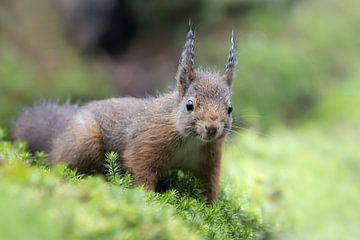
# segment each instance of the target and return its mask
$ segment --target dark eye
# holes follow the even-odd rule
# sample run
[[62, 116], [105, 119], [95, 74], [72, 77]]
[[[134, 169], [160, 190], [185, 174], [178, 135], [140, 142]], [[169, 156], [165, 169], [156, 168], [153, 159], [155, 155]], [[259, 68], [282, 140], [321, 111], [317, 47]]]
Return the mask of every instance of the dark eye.
[[230, 105], [228, 108], [228, 114], [231, 114], [233, 109], [232, 108]]
[[194, 107], [193, 102], [192, 100], [188, 100], [186, 103], [186, 109], [189, 111], [193, 111]]

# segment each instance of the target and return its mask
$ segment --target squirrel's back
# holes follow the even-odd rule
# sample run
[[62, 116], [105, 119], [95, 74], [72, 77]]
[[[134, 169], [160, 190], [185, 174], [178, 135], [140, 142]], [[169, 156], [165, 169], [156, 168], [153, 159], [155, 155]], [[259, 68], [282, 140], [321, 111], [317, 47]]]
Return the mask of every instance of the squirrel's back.
[[28, 144], [29, 150], [33, 152], [39, 151], [50, 152], [51, 148], [52, 140], [65, 129], [67, 123], [78, 110], [78, 106], [67, 103], [60, 105], [56, 103], [42, 101], [31, 107], [24, 108], [20, 115], [16, 120], [12, 136], [13, 140], [25, 140]]

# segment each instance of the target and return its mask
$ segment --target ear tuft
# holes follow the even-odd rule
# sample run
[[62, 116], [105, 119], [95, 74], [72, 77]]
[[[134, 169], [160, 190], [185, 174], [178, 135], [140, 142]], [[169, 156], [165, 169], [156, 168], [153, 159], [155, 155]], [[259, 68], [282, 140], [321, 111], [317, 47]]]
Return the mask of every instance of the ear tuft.
[[223, 76], [224, 80], [228, 83], [229, 86], [231, 86], [235, 75], [235, 70], [237, 63], [237, 51], [238, 49], [237, 44], [237, 40], [234, 35], [234, 30], [232, 30], [231, 41], [231, 45], [230, 49], [227, 63], [225, 68], [225, 72]]
[[180, 95], [183, 96], [185, 95], [186, 91], [194, 78], [194, 58], [195, 52], [194, 54], [195, 48], [194, 42], [195, 40], [195, 35], [192, 29], [191, 22], [189, 19], [189, 30], [187, 34], [185, 45], [184, 45], [179, 64], [176, 76], [176, 79]]

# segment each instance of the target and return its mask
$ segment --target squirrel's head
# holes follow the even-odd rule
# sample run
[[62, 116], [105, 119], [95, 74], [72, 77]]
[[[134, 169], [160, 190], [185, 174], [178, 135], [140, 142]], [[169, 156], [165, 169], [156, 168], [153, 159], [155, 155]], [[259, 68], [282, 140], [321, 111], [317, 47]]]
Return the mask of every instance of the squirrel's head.
[[185, 45], [182, 52], [176, 77], [177, 84], [180, 101], [180, 107], [177, 118], [177, 129], [185, 136], [196, 136], [207, 143], [224, 137], [230, 130], [232, 122], [231, 87], [234, 78], [235, 68], [237, 61], [237, 46], [232, 32], [231, 47], [227, 63], [223, 74], [202, 71], [194, 69], [194, 34], [190, 26]]

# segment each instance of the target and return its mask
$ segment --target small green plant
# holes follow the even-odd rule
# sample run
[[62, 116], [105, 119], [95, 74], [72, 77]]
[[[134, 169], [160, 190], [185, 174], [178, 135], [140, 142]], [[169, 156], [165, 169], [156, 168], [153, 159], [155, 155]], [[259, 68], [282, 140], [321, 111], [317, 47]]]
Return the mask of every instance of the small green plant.
[[118, 161], [118, 157], [119, 159], [118, 153], [114, 152], [110, 152], [106, 154], [105, 161], [105, 166], [106, 176], [109, 181], [115, 182], [119, 174], [121, 168], [119, 163]]
[[31, 165], [35, 165], [39, 167], [46, 167], [48, 166], [48, 162], [47, 155], [43, 152], [37, 152], [28, 158], [27, 159], [27, 163]]
[[194, 177], [191, 173], [179, 170], [177, 171], [173, 171], [163, 178], [158, 190], [160, 192], [164, 192], [172, 189], [176, 191], [176, 195], [181, 198], [193, 198], [198, 200], [205, 201], [204, 192], [204, 187], [202, 183], [199, 179]]
[[105, 173], [107, 180], [116, 185], [118, 185], [125, 188], [131, 188], [133, 185], [133, 179], [130, 173], [121, 168], [120, 162], [119, 161], [119, 157], [117, 152], [110, 152], [106, 154], [106, 155], [104, 167], [105, 167]]

